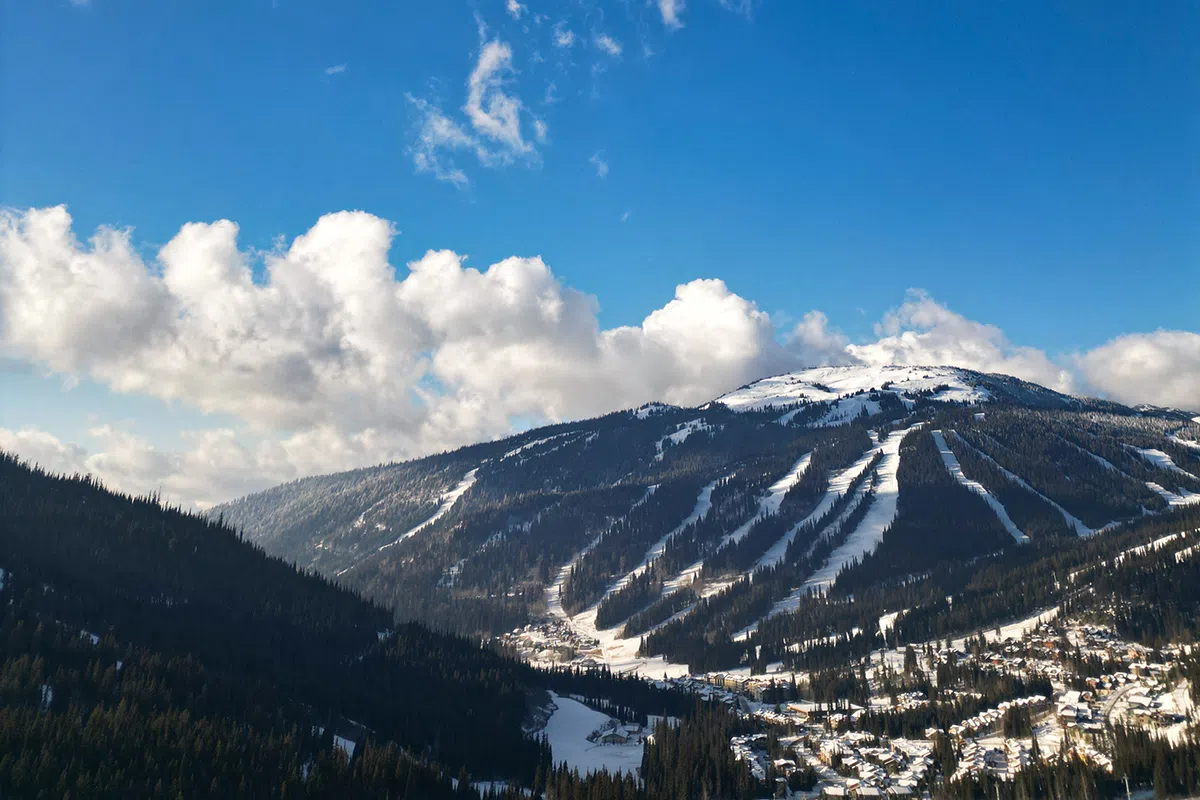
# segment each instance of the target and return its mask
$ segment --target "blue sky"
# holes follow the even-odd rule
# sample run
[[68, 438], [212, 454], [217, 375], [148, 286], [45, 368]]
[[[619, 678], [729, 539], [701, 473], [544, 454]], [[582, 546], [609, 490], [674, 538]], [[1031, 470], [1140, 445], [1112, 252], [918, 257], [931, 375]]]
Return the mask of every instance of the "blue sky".
[[[326, 213], [357, 208], [395, 224], [390, 260], [399, 270], [431, 249], [451, 248], [479, 270], [510, 256], [541, 256], [560, 283], [596, 297], [599, 328], [638, 324], [696, 278], [721, 278], [731, 292], [771, 315], [781, 339], [805, 313], [818, 308], [851, 344], [874, 341], [877, 324], [917, 286], [961, 318], [1001, 327], [1009, 348], [1035, 347], [1057, 363], [1127, 334], [1197, 330], [1200, 191], [1196, 108], [1200, 108], [1200, 6], [1185, 2], [825, 3], [687, 1], [671, 26], [663, 3], [638, 1], [526, 2], [516, 19], [501, 0], [335, 4], [287, 0], [188, 2], [0, 1], [0, 205], [19, 210], [67, 204], [80, 240], [102, 225], [133, 229], [130, 239], [153, 273], [155, 253], [189, 221], [235, 220], [244, 252], [293, 241]], [[25, 347], [9, 346], [0, 429], [34, 425], [75, 441], [97, 422], [127, 423], [160, 447], [185, 429], [242, 424], [245, 414], [175, 398], [169, 411], [154, 390], [130, 390], [94, 364], [66, 371]], [[466, 86], [488, 44], [504, 45], [512, 63], [492, 89], [517, 105], [521, 152], [472, 126]], [[458, 186], [414, 165], [430, 108], [474, 141], [465, 147], [433, 151], [463, 174]], [[256, 417], [254, 438], [297, 431], [301, 423], [264, 427]], [[621, 47], [617, 56], [599, 46], [602, 35]], [[555, 33], [574, 35], [571, 47], [555, 46]]]

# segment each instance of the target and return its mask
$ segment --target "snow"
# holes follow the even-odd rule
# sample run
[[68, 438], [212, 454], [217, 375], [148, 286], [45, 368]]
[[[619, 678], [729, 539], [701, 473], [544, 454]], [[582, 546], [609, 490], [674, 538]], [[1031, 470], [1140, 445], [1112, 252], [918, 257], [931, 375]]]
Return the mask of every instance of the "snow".
[[1200, 442], [1182, 438], [1172, 435], [1167, 438], [1175, 445], [1194, 450], [1200, 451]]
[[809, 427], [834, 427], [851, 423], [865, 412], [869, 417], [881, 413], [881, 405], [879, 401], [870, 399], [868, 394], [847, 397], [833, 402], [828, 412], [818, 420], [812, 423]]
[[665, 413], [675, 409], [677, 407], [661, 403], [652, 402], [642, 406], [632, 412], [635, 418], [643, 420], [653, 415]]
[[53, 703], [54, 692], [53, 688], [47, 684], [43, 684], [40, 689], [41, 693], [41, 710], [48, 711]]
[[356, 742], [334, 734], [334, 747], [343, 751], [347, 754], [348, 759], [352, 759], [356, 748]]
[[571, 559], [561, 567], [555, 581], [545, 588], [544, 597], [548, 613], [555, 618], [566, 620], [568, 617], [561, 603], [561, 590], [572, 569], [598, 544], [604, 534], [600, 533]]
[[775, 566], [785, 558], [787, 549], [797, 533], [803, 526], [821, 518], [849, 488], [853, 480], [866, 469], [872, 459], [878, 451], [877, 447], [868, 451], [848, 468], [835, 474], [829, 481], [827, 490], [821, 501], [810, 514], [794, 526], [759, 559], [752, 569]]
[[990, 462], [1011, 481], [1037, 496], [1059, 512], [1069, 526], [1074, 527], [1079, 536], [1090, 536], [1096, 532], [1080, 520], [1072, 515], [1059, 505], [1043, 495], [1018, 476], [1006, 469], [988, 455], [976, 448], [955, 432], [950, 433], [965, 447], [969, 448], [982, 458]]
[[381, 551], [397, 544], [415, 535], [427, 527], [433, 524], [451, 510], [457, 502], [475, 483], [478, 468], [474, 468], [465, 474], [458, 484], [440, 498], [440, 505], [436, 512], [426, 520], [403, 534], [391, 543], [383, 545], [380, 549]]
[[981, 496], [990, 506], [1005, 529], [1017, 543], [1028, 543], [1029, 537], [1018, 528], [1009, 516], [1003, 505], [981, 484], [966, 477], [959, 462], [947, 443], [942, 431], [934, 430], [932, 435], [946, 468], [960, 485]]
[[655, 461], [661, 461], [664, 456], [664, 446], [668, 440], [674, 445], [682, 444], [692, 433], [701, 431], [714, 430], [712, 426], [700, 419], [695, 419], [682, 424], [679, 429], [659, 440], [656, 444], [657, 453], [655, 457]]
[[639, 743], [623, 744], [598, 744], [587, 740], [588, 735], [610, 724], [611, 720], [606, 714], [596, 711], [577, 701], [551, 692], [551, 697], [555, 708], [547, 722], [544, 732], [551, 746], [553, 759], [556, 764], [565, 761], [570, 768], [578, 770], [582, 774], [606, 770], [611, 773], [621, 772], [637, 776], [642, 761], [643, 745]]
[[853, 560], [861, 558], [875, 549], [883, 538], [884, 532], [896, 516], [899, 491], [897, 476], [899, 461], [899, 447], [904, 436], [919, 426], [891, 432], [881, 447], [883, 456], [878, 468], [879, 481], [875, 488], [875, 497], [865, 516], [843, 544], [833, 551], [823, 567], [808, 579], [804, 586], [820, 590], [832, 585], [839, 571]]
[[0, 590], [3, 590], [6, 584], [7, 575], [6, 571], [2, 568], [0, 568]]
[[1160, 469], [1170, 472], [1175, 472], [1193, 478], [1199, 477], [1177, 466], [1172, 458], [1162, 450], [1138, 448], [1134, 447], [1132, 449], [1141, 455], [1144, 459]]
[[[990, 399], [992, 395], [984, 388], [973, 385], [968, 371], [949, 367], [901, 366], [881, 366], [821, 367], [764, 379], [722, 396], [716, 400], [734, 411], [751, 411], [792, 405], [802, 402], [827, 402], [860, 392], [875, 390], [892, 392], [902, 399], [912, 402], [906, 393], [929, 392], [942, 385], [950, 387], [936, 394], [935, 399], [953, 402], [979, 403]], [[885, 383], [891, 384], [887, 390], [882, 388]]]
[[885, 634], [894, 627], [895, 622], [902, 612], [903, 611], [898, 611], [894, 612], [890, 612], [880, 616], [878, 625], [880, 633]]
[[525, 451], [561, 438], [578, 432], [573, 431], [566, 432], [535, 440], [527, 443], [507, 452], [499, 458], [500, 461], [519, 455]]
[[1147, 487], [1161, 496], [1168, 504], [1171, 508], [1200, 503], [1200, 493], [1194, 493], [1181, 487], [1182, 495], [1176, 495], [1155, 482], [1145, 482]]

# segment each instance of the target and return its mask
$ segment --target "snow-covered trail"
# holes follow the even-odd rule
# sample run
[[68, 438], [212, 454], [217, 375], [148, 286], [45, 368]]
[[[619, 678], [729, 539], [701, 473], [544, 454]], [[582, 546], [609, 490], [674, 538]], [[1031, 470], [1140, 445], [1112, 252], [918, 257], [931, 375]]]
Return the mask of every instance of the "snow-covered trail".
[[948, 444], [941, 430], [934, 430], [932, 435], [946, 468], [960, 485], [981, 496], [990, 506], [1005, 529], [1017, 543], [1029, 543], [1029, 537], [1020, 530], [1009, 516], [1002, 503], [991, 494], [982, 484], [970, 479], [963, 473], [961, 465]]
[[1138, 448], [1134, 447], [1129, 449], [1131, 449], [1138, 453], [1144, 460], [1165, 471], [1178, 473], [1191, 478], [1200, 480], [1200, 476], [1183, 469], [1176, 464], [1169, 454], [1157, 449]]
[[457, 501], [475, 484], [478, 468], [474, 468], [465, 474], [463, 478], [448, 492], [441, 496], [439, 508], [432, 516], [403, 534], [395, 540], [379, 548], [380, 552], [410, 538], [437, 521], [452, 509]]
[[[569, 618], [561, 604], [561, 590], [570, 572], [603, 538], [608, 533], [608, 528], [593, 539], [573, 557], [561, 567], [554, 581], [544, 589], [544, 600], [549, 614], [554, 617], [569, 622]], [[631, 512], [646, 502], [658, 488], [657, 484], [647, 488], [646, 494], [630, 507]]]
[[892, 432], [881, 445], [882, 457], [878, 467], [879, 482], [875, 487], [875, 499], [863, 518], [844, 543], [833, 551], [823, 567], [818, 570], [806, 581], [805, 586], [822, 591], [832, 585], [840, 570], [855, 559], [859, 559], [876, 548], [882, 539], [884, 532], [896, 517], [899, 491], [897, 476], [900, 458], [899, 448], [904, 436], [921, 426], [920, 425]]
[[[800, 602], [813, 588], [805, 583], [795, 589], [786, 597], [774, 603], [769, 611], [759, 620], [752, 623], [733, 635], [734, 641], [743, 641], [759, 628], [761, 621], [781, 614], [795, 611], [799, 606]], [[849, 517], [858, 509], [860, 504], [865, 501], [865, 496], [871, 485], [865, 482], [856, 489], [855, 496], [846, 508], [828, 526], [825, 531], [810, 547], [808, 553], [820, 542], [832, 537], [836, 538]]]
[[1183, 494], [1179, 495], [1171, 492], [1159, 484], [1152, 482], [1145, 482], [1147, 487], [1161, 496], [1167, 502], [1169, 507], [1173, 508], [1200, 503], [1200, 493], [1194, 493], [1184, 488], [1180, 487]]
[[631, 581], [645, 572], [653, 561], [662, 555], [670, 539], [706, 515], [711, 507], [711, 500], [712, 494], [718, 484], [728, 476], [724, 476], [708, 484], [701, 489], [698, 495], [696, 504], [688, 516], [678, 525], [650, 547], [639, 564], [612, 584], [605, 592], [604, 598], [624, 588]]
[[[737, 542], [744, 538], [754, 523], [764, 516], [777, 513], [788, 491], [797, 484], [811, 462], [812, 452], [805, 454], [781, 477], [769, 486], [765, 494], [760, 498], [757, 512], [736, 529], [723, 537], [718, 547]], [[702, 570], [705, 559], [702, 558], [685, 568], [665, 583], [664, 594], [668, 594], [692, 583]], [[723, 585], [718, 584], [713, 592], [706, 591], [704, 596], [709, 596], [728, 586], [730, 582]]]
[[956, 441], [991, 463], [998, 469], [1010, 480], [1040, 498], [1060, 513], [1068, 525], [1074, 528], [1079, 536], [1090, 536], [1096, 532], [1089, 527], [1081, 520], [1071, 514], [1058, 504], [1043, 495], [1018, 476], [1005, 468], [987, 454], [977, 449], [954, 431], [950, 431]]
[[821, 518], [845, 493], [853, 482], [868, 466], [875, 455], [879, 452], [879, 448], [872, 448], [845, 470], [839, 472], [829, 479], [827, 489], [821, 501], [812, 512], [789, 529], [782, 538], [770, 547], [751, 569], [751, 573], [761, 568], [774, 566], [782, 562], [786, 555], [787, 549], [801, 528], [808, 524]]

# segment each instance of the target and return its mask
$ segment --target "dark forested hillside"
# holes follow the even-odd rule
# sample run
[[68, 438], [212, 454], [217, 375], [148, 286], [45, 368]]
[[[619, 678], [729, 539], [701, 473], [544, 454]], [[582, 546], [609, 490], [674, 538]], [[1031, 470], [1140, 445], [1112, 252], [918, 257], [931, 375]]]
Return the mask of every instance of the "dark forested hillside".
[[643, 685], [604, 677], [542, 674], [471, 642], [410, 624], [393, 625], [392, 613], [265, 553], [217, 521], [161, 507], [153, 498], [118, 497], [85, 478], [51, 477], [0, 452], [0, 794], [7, 796], [326, 796], [457, 797], [450, 778], [461, 774], [529, 783], [552, 762], [547, 746], [522, 732], [532, 692], [551, 686], [660, 712], [673, 701]]

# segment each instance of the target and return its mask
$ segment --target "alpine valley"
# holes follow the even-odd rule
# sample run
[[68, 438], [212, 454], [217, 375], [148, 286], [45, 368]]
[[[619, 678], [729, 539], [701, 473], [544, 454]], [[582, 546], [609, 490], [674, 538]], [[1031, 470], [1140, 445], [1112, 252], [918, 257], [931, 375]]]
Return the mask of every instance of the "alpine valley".
[[[110, 796], [682, 798], [837, 797], [1124, 797], [1127, 784], [1166, 796], [1200, 790], [1200, 742], [1192, 717], [1200, 673], [1200, 437], [1198, 413], [1069, 396], [1008, 376], [937, 366], [824, 367], [759, 380], [693, 409], [653, 404], [410, 461], [295, 481], [195, 515], [106, 491], [88, 478], [49, 475], [9, 457], [0, 458], [0, 658], [0, 792], [7, 796]], [[110, 746], [122, 748], [121, 771], [111, 769]]]

